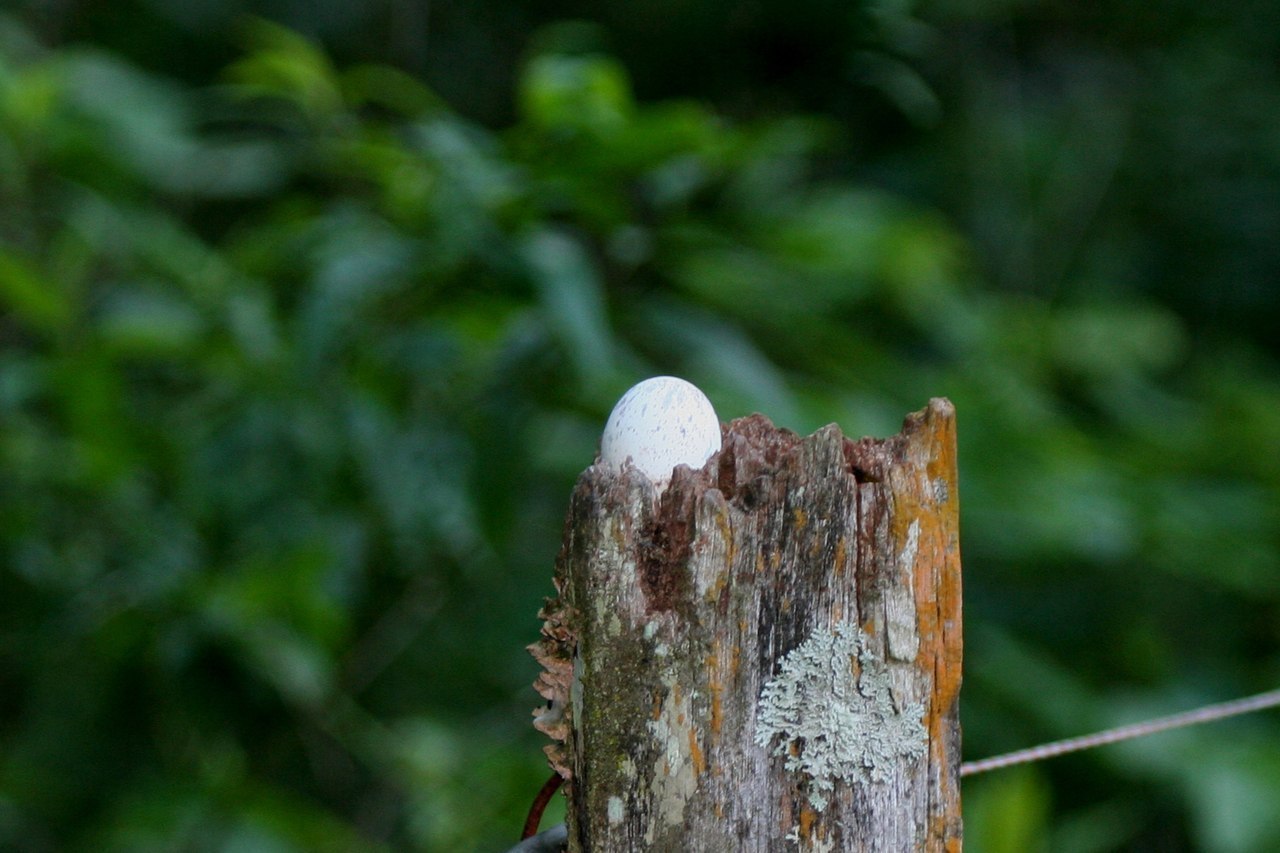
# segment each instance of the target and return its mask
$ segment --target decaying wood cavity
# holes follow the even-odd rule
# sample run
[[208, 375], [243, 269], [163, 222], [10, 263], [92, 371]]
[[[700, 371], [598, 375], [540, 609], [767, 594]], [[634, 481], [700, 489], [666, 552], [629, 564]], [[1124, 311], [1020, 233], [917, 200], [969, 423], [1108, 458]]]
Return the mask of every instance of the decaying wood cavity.
[[701, 471], [679, 468], [669, 488], [659, 494], [642, 474], [593, 466], [581, 475], [573, 493], [555, 579], [558, 596], [544, 607], [542, 640], [531, 648], [544, 669], [535, 686], [548, 701], [534, 724], [550, 736], [549, 763], [565, 778], [571, 851], [670, 850], [728, 851], [958, 850], [960, 846], [958, 699], [962, 648], [954, 412], [949, 402], [938, 399], [905, 420], [902, 433], [884, 440], [849, 441], [833, 424], [803, 439], [756, 414], [725, 426], [723, 450]]

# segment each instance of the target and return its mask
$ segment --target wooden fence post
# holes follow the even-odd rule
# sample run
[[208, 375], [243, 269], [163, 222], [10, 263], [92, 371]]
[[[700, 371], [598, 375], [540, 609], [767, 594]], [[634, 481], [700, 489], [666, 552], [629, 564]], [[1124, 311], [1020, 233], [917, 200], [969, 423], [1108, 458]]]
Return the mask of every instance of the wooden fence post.
[[721, 454], [701, 472], [679, 468], [669, 488], [659, 494], [645, 476], [593, 466], [582, 474], [574, 490], [556, 570], [557, 596], [544, 607], [542, 640], [531, 648], [544, 668], [536, 686], [549, 701], [534, 724], [557, 740], [547, 749], [553, 767], [566, 779], [570, 851], [875, 851], [960, 850], [962, 835], [959, 799], [960, 740], [957, 705], [961, 676], [961, 600], [954, 411], [948, 400], [935, 399], [890, 439], [850, 441], [833, 424], [804, 439], [756, 415], [727, 424]]

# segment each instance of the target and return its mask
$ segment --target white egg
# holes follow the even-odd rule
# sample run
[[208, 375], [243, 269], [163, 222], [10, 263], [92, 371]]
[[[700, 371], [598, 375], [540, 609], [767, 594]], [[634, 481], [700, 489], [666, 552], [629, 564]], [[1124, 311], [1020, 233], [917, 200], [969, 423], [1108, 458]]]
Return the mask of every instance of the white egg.
[[691, 383], [675, 377], [661, 376], [645, 380], [629, 389], [614, 407], [605, 427], [601, 442], [601, 462], [619, 470], [629, 458], [633, 466], [644, 473], [661, 491], [669, 484], [674, 468], [682, 463], [698, 470], [721, 446], [720, 424], [714, 408], [704, 393]]

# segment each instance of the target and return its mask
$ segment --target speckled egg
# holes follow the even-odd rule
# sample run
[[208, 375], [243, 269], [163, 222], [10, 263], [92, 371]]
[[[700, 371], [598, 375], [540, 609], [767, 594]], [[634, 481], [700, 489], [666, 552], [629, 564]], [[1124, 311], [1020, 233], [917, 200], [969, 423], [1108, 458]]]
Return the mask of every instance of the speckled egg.
[[601, 442], [601, 462], [619, 470], [629, 457], [634, 467], [641, 471], [661, 490], [669, 484], [674, 468], [683, 463], [697, 470], [722, 446], [719, 420], [712, 405], [704, 393], [691, 383], [675, 377], [661, 376], [644, 380], [628, 390], [614, 407], [605, 427]]

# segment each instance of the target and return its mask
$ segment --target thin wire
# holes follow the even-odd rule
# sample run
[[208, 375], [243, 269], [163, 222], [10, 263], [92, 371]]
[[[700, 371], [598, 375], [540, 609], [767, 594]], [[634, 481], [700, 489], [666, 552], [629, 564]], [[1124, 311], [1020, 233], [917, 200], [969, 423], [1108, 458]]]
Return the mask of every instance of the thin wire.
[[959, 770], [962, 777], [1022, 764], [1040, 761], [1065, 754], [1093, 748], [1169, 730], [1191, 726], [1280, 706], [1280, 688], [1248, 697], [1206, 706], [1190, 711], [1106, 730], [1091, 734], [1062, 740], [975, 761], [964, 762]]

